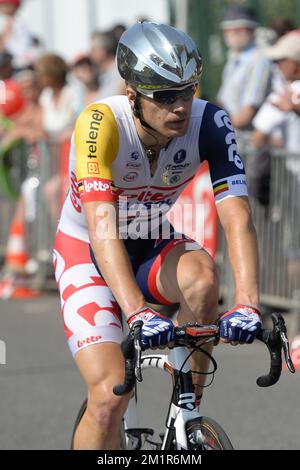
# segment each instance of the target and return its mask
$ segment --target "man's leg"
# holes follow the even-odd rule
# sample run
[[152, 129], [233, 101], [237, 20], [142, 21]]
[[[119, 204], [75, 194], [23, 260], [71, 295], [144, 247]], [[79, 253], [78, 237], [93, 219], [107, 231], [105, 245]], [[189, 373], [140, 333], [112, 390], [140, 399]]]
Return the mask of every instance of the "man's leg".
[[[156, 285], [160, 294], [170, 302], [180, 302], [180, 308], [178, 316], [178, 324], [181, 325], [187, 322], [206, 324], [213, 323], [217, 317], [218, 295], [218, 284], [216, 271], [214, 262], [208, 253], [204, 250], [190, 251], [186, 251], [185, 243], [181, 243], [168, 252], [156, 276]], [[194, 353], [191, 359], [191, 369], [201, 372], [207, 372], [209, 365], [209, 360], [203, 353]], [[193, 380], [196, 386], [196, 395], [202, 395], [202, 387], [205, 383], [205, 376], [194, 374]], [[211, 353], [214, 344], [210, 343], [204, 346], [204, 349]]]
[[123, 383], [124, 377], [124, 361], [119, 345], [112, 343], [105, 343], [92, 346], [79, 351], [75, 357], [76, 363], [84, 379], [88, 389], [88, 396], [87, 409], [76, 431], [74, 438], [74, 450], [115, 450], [120, 448], [120, 425], [128, 404], [129, 396], [123, 397], [118, 397], [113, 394], [113, 386], [119, 383]]
[[55, 274], [60, 292], [64, 325], [68, 343], [77, 365], [87, 386], [88, 397], [87, 408], [74, 437], [74, 449], [114, 450], [119, 448], [119, 433], [122, 417], [127, 407], [129, 397], [118, 397], [113, 394], [113, 386], [124, 381], [124, 361], [120, 346], [123, 336], [120, 313], [118, 306], [110, 290], [97, 271], [90, 257], [89, 245], [81, 240], [74, 238], [59, 231], [56, 237], [54, 255]]

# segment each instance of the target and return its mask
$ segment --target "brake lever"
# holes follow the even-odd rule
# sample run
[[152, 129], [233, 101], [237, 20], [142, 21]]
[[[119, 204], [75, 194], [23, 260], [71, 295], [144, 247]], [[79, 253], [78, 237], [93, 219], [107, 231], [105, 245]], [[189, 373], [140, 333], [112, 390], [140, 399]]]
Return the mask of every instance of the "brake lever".
[[141, 362], [141, 358], [142, 352], [140, 336], [143, 324], [144, 323], [140, 320], [135, 323], [134, 328], [134, 348], [136, 353], [135, 374], [136, 378], [138, 382], [142, 382], [143, 378], [142, 375]]
[[288, 339], [285, 333], [281, 332], [280, 335], [286, 363], [288, 368], [291, 373], [295, 373], [295, 368], [290, 355], [290, 352]]
[[272, 314], [272, 318], [273, 322], [280, 334], [281, 343], [282, 347], [284, 353], [285, 361], [289, 370], [291, 373], [295, 373], [295, 369], [290, 355], [289, 343], [287, 335], [287, 331], [285, 323], [283, 318], [280, 314], [278, 315]]

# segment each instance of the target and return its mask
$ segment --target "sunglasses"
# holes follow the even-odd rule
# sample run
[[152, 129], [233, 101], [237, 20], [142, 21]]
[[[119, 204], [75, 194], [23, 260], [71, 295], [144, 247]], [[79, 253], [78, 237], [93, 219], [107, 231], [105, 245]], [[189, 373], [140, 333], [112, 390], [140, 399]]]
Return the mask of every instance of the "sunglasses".
[[184, 101], [189, 101], [193, 96], [197, 88], [196, 84], [186, 86], [185, 88], [177, 88], [169, 89], [161, 91], [148, 92], [138, 90], [139, 93], [161, 104], [168, 105], [174, 104], [178, 99], [182, 99]]

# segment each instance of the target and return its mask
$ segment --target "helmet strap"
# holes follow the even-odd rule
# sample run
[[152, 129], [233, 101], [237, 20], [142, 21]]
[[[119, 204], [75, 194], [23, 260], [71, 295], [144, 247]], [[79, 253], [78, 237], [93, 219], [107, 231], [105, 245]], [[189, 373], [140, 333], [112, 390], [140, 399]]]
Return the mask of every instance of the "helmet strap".
[[[155, 129], [146, 122], [143, 117], [142, 112], [140, 100], [140, 94], [137, 92], [132, 109], [135, 118], [139, 120], [141, 125], [145, 132], [146, 132], [154, 138], [157, 142], [155, 145], [160, 145], [157, 136], [152, 134], [151, 130], [152, 131], [156, 134], [157, 134], [157, 130]], [[145, 147], [148, 158], [149, 158], [146, 147]], [[167, 145], [169, 145], [169, 144], [171, 140], [170, 139]]]
[[137, 92], [134, 102], [133, 111], [134, 116], [139, 120], [142, 126], [152, 130], [156, 132], [156, 130], [151, 126], [143, 119], [140, 101], [140, 94]]

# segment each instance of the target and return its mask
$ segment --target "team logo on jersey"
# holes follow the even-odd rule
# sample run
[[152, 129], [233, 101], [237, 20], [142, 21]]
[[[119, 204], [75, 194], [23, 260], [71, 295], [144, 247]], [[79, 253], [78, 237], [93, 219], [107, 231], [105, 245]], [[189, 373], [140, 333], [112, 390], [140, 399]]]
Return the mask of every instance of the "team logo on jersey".
[[124, 181], [129, 182], [135, 181], [138, 177], [138, 173], [136, 172], [131, 172], [129, 173], [123, 177], [123, 179]]
[[103, 181], [99, 179], [92, 180], [90, 179], [84, 179], [79, 182], [78, 187], [80, 193], [85, 192], [83, 193], [100, 192], [105, 192], [110, 190], [111, 189], [111, 185], [107, 182]]
[[184, 162], [186, 158], [186, 150], [182, 149], [176, 153], [174, 157], [174, 163], [179, 164]]
[[130, 158], [131, 161], [135, 161], [139, 159], [139, 153], [137, 152], [132, 152]]
[[100, 133], [101, 121], [102, 121], [104, 117], [104, 113], [103, 113], [97, 109], [93, 109], [92, 120], [91, 118], [88, 137], [89, 140], [86, 140], [86, 144], [88, 145], [89, 154], [86, 156], [89, 158], [96, 158], [97, 156], [97, 150], [99, 131]]
[[230, 120], [227, 114], [224, 110], [219, 110], [214, 116], [214, 120], [218, 128], [226, 127], [229, 132], [227, 132], [225, 137], [225, 141], [228, 147], [228, 160], [236, 165], [240, 170], [244, 170], [244, 165], [239, 155], [238, 150], [234, 129]]
[[181, 178], [180, 174], [173, 174], [168, 171], [166, 168], [162, 174], [162, 179], [165, 184], [170, 185], [175, 184], [179, 182]]
[[99, 174], [99, 164], [96, 162], [90, 162], [87, 164], [88, 170], [88, 174]]
[[181, 176], [185, 170], [186, 169], [191, 165], [191, 162], [185, 162], [187, 163], [175, 164], [169, 164], [165, 166], [162, 172], [162, 179], [165, 184], [169, 185], [177, 183], [181, 178]]
[[137, 169], [141, 168], [142, 164], [139, 162], [127, 162], [126, 164], [126, 168]]

